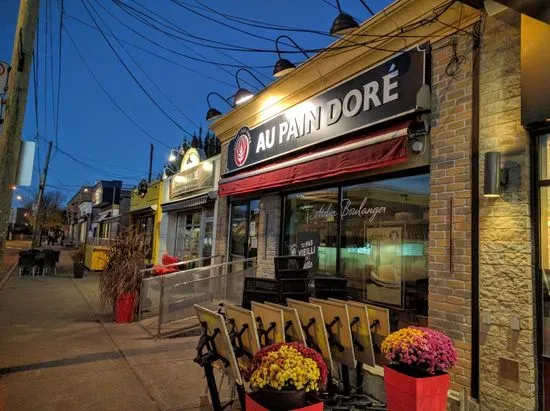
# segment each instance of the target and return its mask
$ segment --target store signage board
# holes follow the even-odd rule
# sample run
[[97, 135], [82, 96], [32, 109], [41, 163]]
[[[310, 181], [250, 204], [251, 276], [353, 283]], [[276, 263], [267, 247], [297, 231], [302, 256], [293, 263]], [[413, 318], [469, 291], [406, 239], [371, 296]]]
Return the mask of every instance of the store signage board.
[[429, 110], [429, 102], [419, 102], [417, 98], [418, 93], [425, 84], [427, 53], [416, 48], [399, 54], [384, 62], [308, 100], [290, 108], [269, 120], [251, 129], [243, 126], [229, 144], [227, 156], [227, 173], [231, 173], [322, 142], [400, 116], [420, 110]]
[[303, 268], [317, 273], [318, 259], [318, 248], [320, 245], [320, 235], [318, 231], [309, 231], [305, 232], [298, 232], [297, 237], [297, 243], [290, 246], [290, 255], [296, 255], [305, 257], [305, 260]]
[[171, 177], [170, 190], [170, 196], [173, 197], [199, 190], [208, 188], [213, 186], [214, 165], [213, 161], [207, 160], [197, 164], [190, 168], [185, 169]]

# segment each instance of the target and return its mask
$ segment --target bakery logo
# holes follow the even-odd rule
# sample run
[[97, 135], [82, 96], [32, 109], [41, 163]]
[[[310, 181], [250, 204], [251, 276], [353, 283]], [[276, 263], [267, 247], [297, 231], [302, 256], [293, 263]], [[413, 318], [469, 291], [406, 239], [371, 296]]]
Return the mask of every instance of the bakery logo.
[[239, 131], [237, 135], [237, 139], [234, 148], [234, 162], [237, 167], [241, 167], [246, 161], [248, 157], [250, 149], [250, 130], [246, 127], [242, 127]]

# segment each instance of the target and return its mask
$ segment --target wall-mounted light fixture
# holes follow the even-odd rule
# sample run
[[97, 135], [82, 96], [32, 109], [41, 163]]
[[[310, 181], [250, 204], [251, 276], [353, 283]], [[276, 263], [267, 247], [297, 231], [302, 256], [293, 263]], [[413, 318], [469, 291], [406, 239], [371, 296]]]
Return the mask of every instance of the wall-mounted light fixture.
[[336, 0], [337, 7], [339, 12], [338, 16], [335, 18], [331, 27], [330, 32], [331, 35], [344, 35], [349, 33], [359, 27], [359, 25], [352, 16], [342, 11], [339, 0]]
[[484, 187], [484, 197], [489, 198], [493, 198], [500, 197], [501, 186], [506, 186], [508, 183], [508, 170], [504, 169], [501, 169], [501, 152], [487, 152], [485, 155], [485, 164]]
[[308, 60], [309, 56], [293, 39], [286, 35], [280, 35], [275, 41], [276, 48], [277, 52], [279, 58], [274, 67], [273, 72], [273, 77], [281, 77], [287, 74], [292, 71], [296, 68], [295, 64], [288, 60], [281, 57], [281, 52], [279, 48], [279, 40], [283, 38], [288, 39]]
[[213, 107], [212, 106], [210, 102], [210, 98], [213, 94], [217, 96], [227, 103], [232, 109], [234, 107], [233, 106], [228, 100], [218, 93], [216, 92], [210, 92], [207, 96], [207, 103], [209, 107], [209, 109], [207, 113], [206, 118], [207, 121], [211, 121], [216, 119], [222, 115], [222, 113], [217, 109]]
[[255, 95], [252, 92], [242, 87], [241, 86], [239, 80], [239, 76], [238, 76], [241, 71], [245, 71], [250, 74], [253, 78], [265, 88], [265, 84], [258, 79], [251, 71], [246, 68], [241, 68], [235, 73], [235, 78], [237, 83], [238, 89], [234, 96], [234, 104], [239, 105], [251, 99]]

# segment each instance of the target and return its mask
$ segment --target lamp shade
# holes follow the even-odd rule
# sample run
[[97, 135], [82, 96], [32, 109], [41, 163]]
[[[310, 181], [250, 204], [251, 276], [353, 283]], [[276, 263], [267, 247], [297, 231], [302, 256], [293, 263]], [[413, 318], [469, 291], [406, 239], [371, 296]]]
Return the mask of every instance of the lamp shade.
[[358, 23], [354, 20], [352, 16], [346, 13], [341, 12], [335, 19], [330, 30], [330, 35], [344, 35], [349, 33], [359, 27]]
[[221, 116], [222, 114], [220, 111], [215, 108], [210, 107], [208, 111], [206, 116], [206, 120], [209, 121], [213, 120]]
[[500, 196], [500, 188], [501, 180], [500, 176], [501, 170], [501, 152], [487, 152], [485, 155], [484, 194], [483, 192], [484, 197], [492, 198]]
[[296, 68], [296, 67], [293, 63], [286, 59], [282, 58], [280, 58], [276, 63], [273, 70], [273, 76], [276, 77], [281, 77], [287, 74]]
[[251, 99], [254, 95], [253, 93], [248, 90], [243, 88], [239, 88], [235, 95], [234, 100], [235, 105], [238, 105], [243, 103]]

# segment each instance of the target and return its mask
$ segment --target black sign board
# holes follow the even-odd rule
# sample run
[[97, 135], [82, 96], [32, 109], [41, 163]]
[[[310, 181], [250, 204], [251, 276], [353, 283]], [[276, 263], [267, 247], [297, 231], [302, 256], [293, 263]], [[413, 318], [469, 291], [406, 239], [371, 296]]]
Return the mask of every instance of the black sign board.
[[419, 104], [417, 94], [425, 83], [426, 73], [426, 52], [414, 49], [402, 53], [308, 100], [288, 109], [271, 119], [252, 129], [243, 126], [228, 146], [227, 173], [243, 169], [274, 158], [381, 122], [386, 120], [422, 109], [429, 109], [429, 101]]
[[305, 261], [303, 267], [304, 269], [309, 270], [314, 273], [317, 271], [318, 261], [318, 256], [317, 254], [320, 243], [320, 236], [318, 232], [312, 231], [308, 232], [298, 232], [297, 237], [297, 243], [290, 248], [291, 255], [297, 255], [305, 257]]

